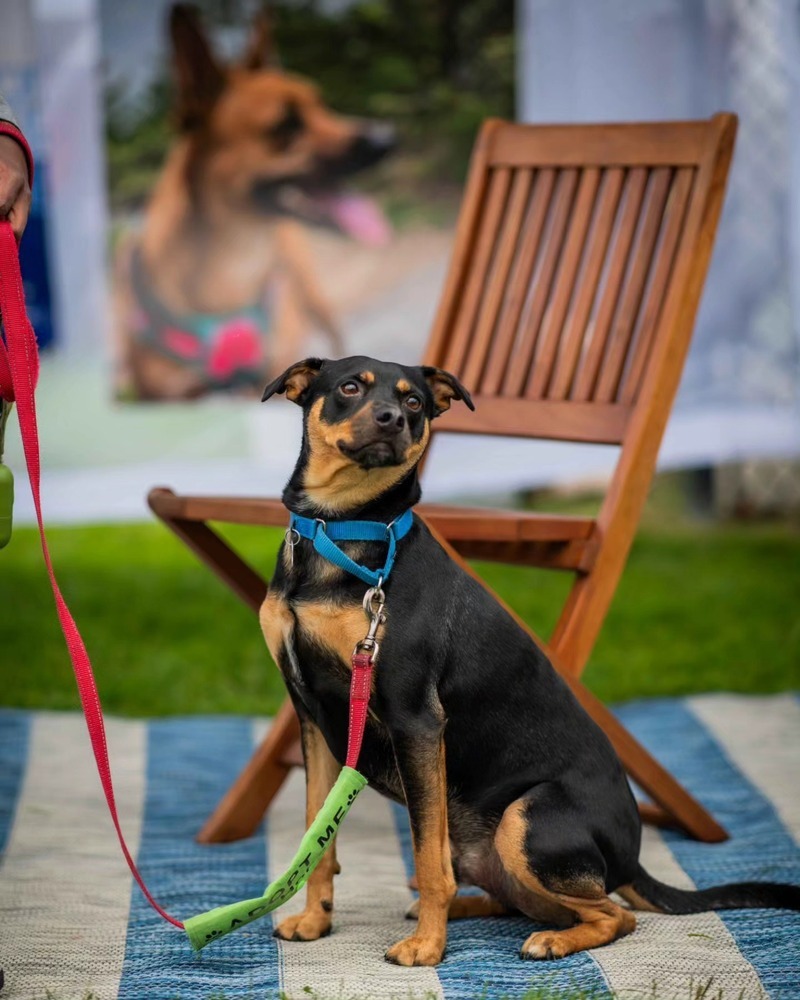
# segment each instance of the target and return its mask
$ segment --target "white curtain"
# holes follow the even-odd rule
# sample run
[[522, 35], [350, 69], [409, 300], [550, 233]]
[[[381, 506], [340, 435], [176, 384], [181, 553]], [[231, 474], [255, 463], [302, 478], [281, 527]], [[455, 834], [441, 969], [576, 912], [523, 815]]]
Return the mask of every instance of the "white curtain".
[[519, 0], [519, 118], [533, 122], [634, 120], [706, 117], [721, 109], [738, 113], [740, 126], [728, 194], [687, 367], [665, 446], [670, 463], [718, 461], [749, 456], [800, 454], [800, 0]]

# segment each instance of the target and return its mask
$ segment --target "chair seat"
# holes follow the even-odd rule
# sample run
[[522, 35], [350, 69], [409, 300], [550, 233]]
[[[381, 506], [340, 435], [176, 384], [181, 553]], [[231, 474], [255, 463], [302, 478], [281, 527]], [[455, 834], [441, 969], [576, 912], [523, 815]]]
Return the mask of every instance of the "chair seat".
[[[598, 542], [596, 521], [592, 518], [558, 514], [501, 510], [434, 504], [420, 504], [415, 510], [465, 557], [479, 559], [586, 572], [591, 568]], [[207, 521], [281, 527], [287, 525], [287, 512], [279, 498], [247, 498], [177, 495], [167, 488], [154, 488], [148, 498], [151, 507], [158, 516], [193, 522]]]

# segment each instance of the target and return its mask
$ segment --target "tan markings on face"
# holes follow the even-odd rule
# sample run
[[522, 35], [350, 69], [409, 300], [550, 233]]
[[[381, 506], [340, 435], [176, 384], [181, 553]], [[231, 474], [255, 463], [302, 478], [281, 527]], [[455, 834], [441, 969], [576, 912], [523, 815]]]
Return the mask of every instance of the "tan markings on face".
[[427, 419], [421, 439], [411, 444], [401, 465], [364, 469], [340, 452], [337, 444], [338, 440], [352, 441], [353, 420], [329, 425], [320, 418], [325, 399], [318, 399], [312, 407], [307, 418], [307, 426], [310, 454], [304, 477], [304, 488], [309, 498], [327, 512], [333, 514], [360, 506], [381, 495], [402, 479], [419, 461], [429, 441], [430, 429]]
[[408, 393], [412, 391], [412, 385], [405, 379], [401, 379], [397, 381], [396, 386], [397, 390], [402, 393]]
[[373, 385], [375, 381], [375, 376], [373, 372], [368, 371], [364, 371], [359, 373], [357, 377], [363, 382], [368, 385]]
[[[351, 660], [355, 645], [366, 635], [368, 623], [361, 605], [334, 601], [300, 601], [293, 605], [298, 624], [301, 632], [319, 646], [335, 654], [349, 673], [351, 669]], [[380, 644], [386, 627], [380, 624], [377, 633], [377, 639]]]
[[587, 876], [574, 876], [564, 881], [565, 892], [548, 890], [530, 868], [524, 847], [529, 820], [523, 800], [517, 800], [507, 808], [495, 834], [495, 846], [507, 871], [527, 890], [574, 914], [578, 923], [565, 930], [534, 932], [522, 946], [523, 954], [536, 958], [556, 958], [605, 944], [633, 931], [635, 927], [635, 916], [609, 899], [600, 880]]

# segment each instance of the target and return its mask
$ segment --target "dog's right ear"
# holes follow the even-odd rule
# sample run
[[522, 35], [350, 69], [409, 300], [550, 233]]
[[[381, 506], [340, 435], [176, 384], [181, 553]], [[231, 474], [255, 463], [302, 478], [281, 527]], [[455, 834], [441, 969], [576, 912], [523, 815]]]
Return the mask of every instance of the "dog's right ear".
[[307, 391], [314, 381], [319, 375], [326, 362], [318, 358], [308, 358], [290, 366], [285, 372], [272, 382], [267, 385], [262, 396], [262, 401], [265, 401], [275, 394], [285, 393], [288, 399], [302, 405]]
[[280, 67], [280, 62], [274, 40], [273, 16], [268, 7], [264, 6], [255, 14], [248, 43], [241, 61], [242, 68], [249, 70], [255, 70]]
[[170, 11], [169, 26], [177, 84], [176, 115], [178, 128], [182, 131], [191, 131], [200, 127], [207, 118], [225, 83], [225, 74], [213, 53], [200, 20], [197, 9], [193, 5], [180, 3], [174, 5]]

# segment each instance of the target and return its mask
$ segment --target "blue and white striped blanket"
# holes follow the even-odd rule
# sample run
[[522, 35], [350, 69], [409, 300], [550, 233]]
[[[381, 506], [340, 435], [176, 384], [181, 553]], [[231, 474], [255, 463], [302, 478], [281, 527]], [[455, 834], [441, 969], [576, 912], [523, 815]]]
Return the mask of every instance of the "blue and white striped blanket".
[[[520, 917], [451, 922], [446, 960], [436, 969], [399, 969], [383, 962], [384, 949], [410, 931], [403, 915], [409, 901], [410, 843], [404, 813], [367, 789], [345, 822], [338, 844], [343, 873], [337, 880], [334, 934], [310, 945], [273, 940], [269, 917], [194, 955], [181, 932], [157, 918], [135, 888], [119, 851], [95, 773], [81, 716], [0, 710], [0, 964], [6, 973], [1, 1000], [85, 1000], [219, 1000], [223, 998], [332, 997], [522, 997], [530, 988], [549, 988], [561, 997], [575, 993], [687, 1000], [711, 980], [707, 999], [800, 998], [800, 915], [781, 911], [745, 911], [677, 917], [641, 913], [636, 934], [609, 946], [553, 963], [521, 962], [516, 953], [532, 926]], [[800, 701], [793, 695], [754, 697], [715, 696], [637, 703], [620, 708], [620, 718], [711, 810], [733, 835], [725, 845], [701, 845], [673, 832], [646, 831], [642, 859], [654, 876], [688, 887], [745, 879], [800, 881]], [[263, 832], [241, 843], [208, 847], [197, 846], [192, 838], [264, 733], [265, 724], [240, 718], [193, 718], [142, 722], [111, 719], [107, 725], [122, 823], [149, 886], [168, 910], [182, 918], [223, 902], [255, 895], [287, 864], [303, 832], [304, 775], [295, 771], [276, 801]], [[279, 915], [302, 905], [296, 898]]]

